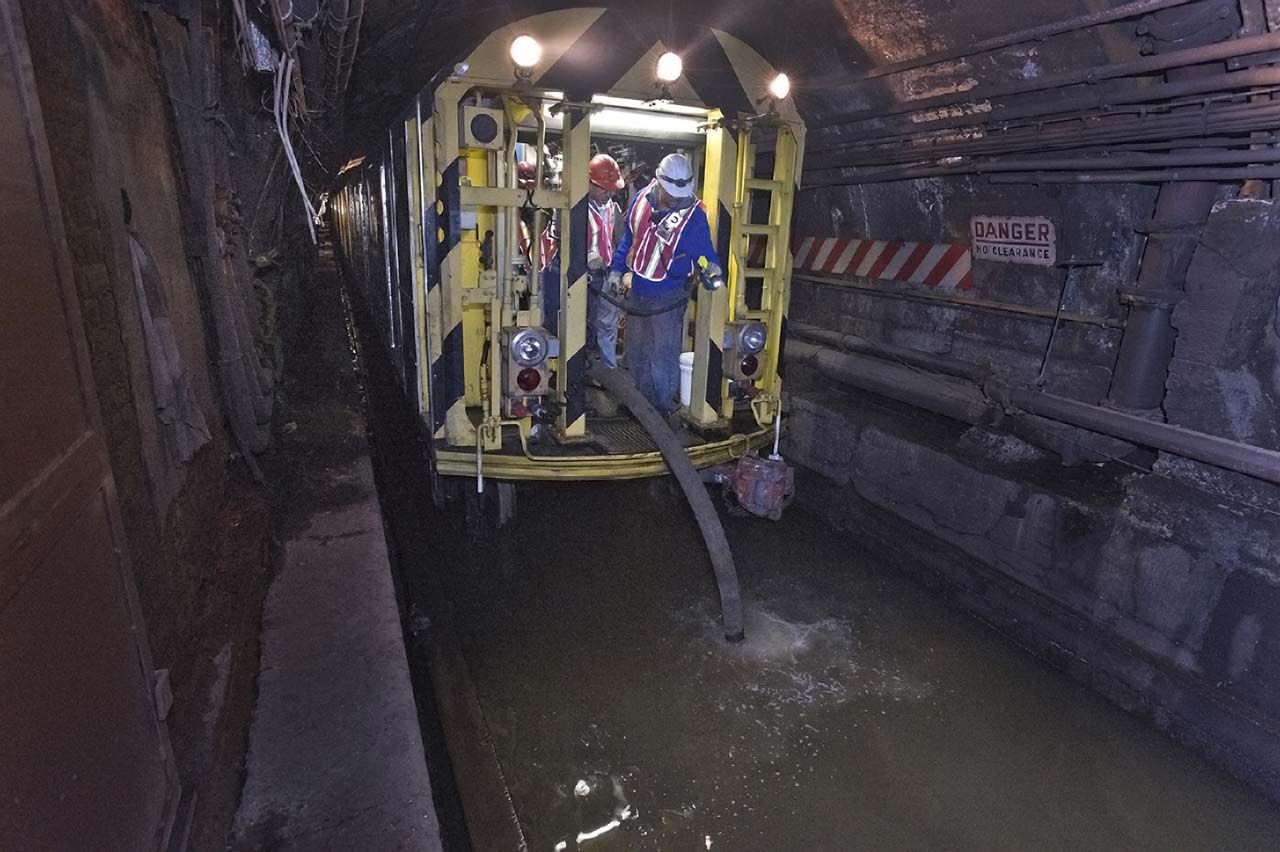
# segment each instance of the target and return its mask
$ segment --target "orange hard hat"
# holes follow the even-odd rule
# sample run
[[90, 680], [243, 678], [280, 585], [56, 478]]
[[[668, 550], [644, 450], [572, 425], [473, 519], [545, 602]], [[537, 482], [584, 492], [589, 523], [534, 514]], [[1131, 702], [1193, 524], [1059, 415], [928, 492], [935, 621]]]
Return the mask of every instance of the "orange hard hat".
[[521, 161], [517, 163], [517, 183], [520, 188], [527, 188], [532, 187], [536, 177], [536, 167], [534, 163]]
[[619, 166], [615, 159], [607, 154], [598, 154], [589, 161], [589, 179], [592, 184], [607, 190], [614, 191], [620, 190], [625, 186]]

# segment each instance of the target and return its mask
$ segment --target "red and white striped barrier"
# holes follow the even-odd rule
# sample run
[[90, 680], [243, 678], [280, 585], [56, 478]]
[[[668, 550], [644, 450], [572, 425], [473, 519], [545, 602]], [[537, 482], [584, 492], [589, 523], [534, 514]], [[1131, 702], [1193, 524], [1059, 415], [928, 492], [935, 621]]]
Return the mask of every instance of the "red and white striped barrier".
[[795, 248], [794, 268], [821, 274], [857, 277], [921, 284], [947, 290], [968, 289], [972, 286], [972, 260], [969, 247], [964, 245], [843, 238], [805, 237]]
[[[972, 258], [969, 245], [827, 237], [804, 237], [794, 245], [794, 270], [834, 276], [857, 277], [920, 284], [946, 290], [964, 290], [972, 288]], [[763, 254], [764, 245], [762, 240], [752, 246], [752, 255]], [[759, 265], [754, 259], [749, 265]]]

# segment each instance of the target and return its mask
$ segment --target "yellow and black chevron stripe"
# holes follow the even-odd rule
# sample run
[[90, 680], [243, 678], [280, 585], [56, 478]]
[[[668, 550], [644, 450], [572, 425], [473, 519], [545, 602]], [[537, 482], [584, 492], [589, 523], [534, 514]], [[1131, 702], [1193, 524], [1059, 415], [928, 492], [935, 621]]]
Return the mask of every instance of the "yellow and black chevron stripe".
[[570, 204], [567, 227], [561, 227], [561, 315], [559, 327], [561, 359], [557, 382], [562, 392], [562, 409], [559, 426], [563, 438], [578, 438], [586, 436], [585, 399], [584, 383], [587, 366], [586, 332], [588, 283], [586, 262], [588, 242], [588, 168], [591, 152], [589, 113], [584, 108], [569, 107], [564, 135], [566, 186]]
[[[691, 400], [691, 413], [696, 422], [708, 424], [733, 412], [727, 397], [722, 348], [726, 323], [733, 308], [733, 291], [727, 288], [717, 292], [699, 291], [695, 346], [694, 388], [700, 389]], [[703, 199], [707, 209], [716, 249], [732, 287], [742, 285], [732, 240], [738, 165], [738, 148], [734, 129], [726, 123], [723, 116], [717, 116], [716, 126], [708, 131]], [[705, 363], [700, 356], [706, 351]]]
[[428, 280], [429, 302], [431, 289], [438, 290], [440, 346], [433, 351], [430, 384], [432, 394], [433, 428], [436, 439], [445, 439], [447, 427], [460, 415], [465, 419], [465, 369], [463, 344], [460, 277], [461, 267], [460, 248], [461, 234], [460, 211], [460, 156], [455, 155], [437, 178], [435, 216], [436, 221], [435, 262], [436, 274]]

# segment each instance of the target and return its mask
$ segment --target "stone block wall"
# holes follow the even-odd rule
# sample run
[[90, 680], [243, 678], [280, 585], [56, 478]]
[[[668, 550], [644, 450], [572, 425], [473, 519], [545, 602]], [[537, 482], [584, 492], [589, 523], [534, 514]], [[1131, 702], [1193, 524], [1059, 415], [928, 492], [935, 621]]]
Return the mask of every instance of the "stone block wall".
[[[1124, 317], [1117, 290], [1133, 282], [1141, 255], [1141, 233], [1153, 210], [1154, 187], [1114, 185], [992, 187], [980, 178], [954, 177], [823, 188], [800, 193], [796, 206], [795, 234], [968, 244], [971, 215], [1044, 216], [1056, 223], [1059, 267], [1048, 267], [976, 261], [971, 297], [1052, 312], [1062, 301], [1063, 312], [1116, 321]], [[1038, 374], [1052, 327], [1052, 319], [901, 300], [892, 297], [797, 280], [793, 286], [792, 317], [824, 317], [824, 324], [854, 334], [992, 366], [999, 376], [1029, 382]], [[1119, 330], [1064, 321], [1056, 336], [1045, 372], [1046, 390], [1091, 402], [1105, 398], [1121, 335]], [[1070, 259], [1092, 264], [1075, 269], [1069, 277], [1061, 264]], [[925, 297], [933, 291], [919, 287]]]
[[786, 455], [815, 474], [801, 479], [799, 500], [837, 527], [877, 538], [901, 552], [901, 564], [931, 582], [938, 582], [961, 603], [1030, 649], [1065, 667], [1125, 707], [1143, 715], [1175, 737], [1218, 760], [1235, 773], [1280, 798], [1280, 755], [1274, 747], [1280, 724], [1280, 548], [1276, 543], [1280, 493], [1228, 496], [1243, 484], [1186, 461], [1163, 459], [1149, 475], [1113, 465], [1063, 468], [1055, 457], [1012, 436], [956, 424], [860, 392], [829, 389], [796, 370]]
[[[982, 618], [1280, 799], [1280, 494], [1280, 488], [1183, 459], [1151, 452], [1104, 464], [1065, 466], [1060, 455], [996, 430], [963, 425], [870, 394], [845, 389], [794, 364], [788, 375], [789, 458], [815, 473], [802, 482], [800, 499], [837, 526], [880, 537], [901, 550], [905, 566], [938, 583]], [[1278, 215], [1271, 201], [1233, 200], [1219, 202], [1206, 224], [1173, 322], [1179, 334], [1163, 407], [1168, 422], [1265, 447], [1280, 448]], [[968, 216], [975, 212], [1051, 215], [1060, 225], [1060, 257], [1083, 250], [1103, 263], [1079, 273], [1068, 293], [1067, 311], [1123, 317], [1115, 292], [1134, 274], [1153, 195], [1147, 187], [1080, 187], [1060, 192], [1055, 202], [1039, 190], [957, 185], [942, 194], [948, 210], [931, 218], [917, 215], [921, 196], [901, 185], [806, 193], [800, 204], [811, 218], [856, 199], [853, 236], [965, 242]], [[1050, 324], [985, 312], [890, 299], [799, 283], [792, 319], [992, 366], [1008, 380], [1028, 385], [1037, 370]], [[1046, 390], [1094, 403], [1105, 398], [1120, 332], [1089, 326], [1063, 326], [1053, 348]], [[974, 295], [987, 300], [1053, 307], [1064, 271], [977, 263]], [[1070, 429], [1041, 420], [1051, 433]]]
[[[171, 105], [163, 89], [143, 14], [126, 0], [53, 1], [23, 4], [25, 24], [103, 420], [126, 535], [156, 664], [169, 666], [188, 624], [201, 579], [199, 545], [223, 498], [228, 447], [206, 345], [201, 300], [191, 271], [178, 203], [178, 179], [171, 146]], [[187, 463], [177, 463], [166, 453], [151, 380], [129, 249], [129, 226], [145, 241], [154, 257], [177, 348], [195, 398], [213, 437]]]

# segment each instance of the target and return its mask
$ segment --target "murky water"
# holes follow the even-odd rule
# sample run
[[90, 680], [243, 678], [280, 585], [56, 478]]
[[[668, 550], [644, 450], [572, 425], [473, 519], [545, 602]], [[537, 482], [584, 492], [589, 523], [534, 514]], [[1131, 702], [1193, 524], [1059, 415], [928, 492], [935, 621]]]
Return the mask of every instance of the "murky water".
[[780, 523], [727, 519], [748, 606], [746, 644], [727, 647], [719, 635], [714, 584], [695, 527], [681, 501], [650, 498], [644, 483], [541, 488], [522, 493], [519, 519], [493, 546], [453, 569], [451, 586], [466, 656], [531, 850], [604, 850], [1269, 850], [1280, 849], [1280, 809], [997, 635], [795, 508]]

